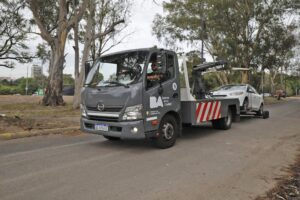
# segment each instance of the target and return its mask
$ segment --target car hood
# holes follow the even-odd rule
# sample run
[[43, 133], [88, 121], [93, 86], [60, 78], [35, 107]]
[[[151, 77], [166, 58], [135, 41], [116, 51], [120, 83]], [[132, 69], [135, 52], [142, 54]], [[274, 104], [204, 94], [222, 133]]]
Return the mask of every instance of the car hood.
[[232, 93], [245, 92], [241, 90], [228, 91], [220, 90], [221, 91], [216, 91], [212, 92], [212, 95], [221, 96], [227, 96]]

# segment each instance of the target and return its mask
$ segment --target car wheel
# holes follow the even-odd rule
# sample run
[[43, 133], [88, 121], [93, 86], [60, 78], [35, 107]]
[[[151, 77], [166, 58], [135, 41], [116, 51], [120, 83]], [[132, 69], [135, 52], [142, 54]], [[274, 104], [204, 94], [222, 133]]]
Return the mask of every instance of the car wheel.
[[264, 111], [262, 116], [264, 120], [265, 119], [269, 118], [269, 114], [270, 116], [269, 111]]
[[248, 111], [249, 103], [248, 99], [246, 97], [243, 103], [242, 110], [246, 112]]
[[264, 107], [262, 103], [259, 109], [256, 113], [257, 116], [262, 116], [264, 112], [264, 108], [263, 110]]
[[172, 116], [170, 115], [166, 115], [161, 121], [159, 128], [159, 133], [158, 137], [154, 139], [154, 141], [155, 145], [159, 148], [164, 149], [171, 147], [175, 144], [178, 134], [178, 127], [176, 119]]

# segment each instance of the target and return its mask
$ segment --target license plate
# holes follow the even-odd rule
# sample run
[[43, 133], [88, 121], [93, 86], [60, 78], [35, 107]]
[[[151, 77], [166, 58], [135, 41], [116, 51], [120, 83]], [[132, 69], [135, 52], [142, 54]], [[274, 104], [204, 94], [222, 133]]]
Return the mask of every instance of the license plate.
[[106, 131], [108, 131], [108, 125], [104, 124], [96, 124], [95, 126], [95, 130]]

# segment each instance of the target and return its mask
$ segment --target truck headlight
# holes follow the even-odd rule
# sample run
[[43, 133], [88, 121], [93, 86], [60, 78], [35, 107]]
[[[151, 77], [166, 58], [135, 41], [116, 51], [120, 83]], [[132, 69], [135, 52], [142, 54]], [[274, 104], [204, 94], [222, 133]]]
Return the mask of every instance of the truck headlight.
[[125, 120], [134, 120], [141, 119], [142, 117], [142, 106], [140, 103], [139, 105], [127, 107], [125, 110], [125, 112], [122, 119]]
[[81, 116], [86, 117], [87, 117], [87, 115], [84, 105], [80, 104]]
[[228, 95], [230, 96], [239, 96], [244, 94], [244, 92], [233, 92]]

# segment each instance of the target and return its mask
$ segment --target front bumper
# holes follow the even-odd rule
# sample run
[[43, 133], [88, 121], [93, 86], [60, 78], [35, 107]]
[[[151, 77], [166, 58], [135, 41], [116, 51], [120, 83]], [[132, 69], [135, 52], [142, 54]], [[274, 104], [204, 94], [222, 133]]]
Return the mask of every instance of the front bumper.
[[[144, 130], [144, 125], [143, 120], [131, 121], [116, 122], [100, 121], [91, 120], [81, 117], [81, 130], [84, 132], [100, 135], [116, 137], [118, 137], [122, 139], [142, 139], [146, 138], [146, 136]], [[104, 124], [108, 126], [108, 131], [105, 131], [95, 130], [95, 125], [98, 124]], [[137, 128], [137, 132], [136, 133], [132, 132], [132, 128]]]

